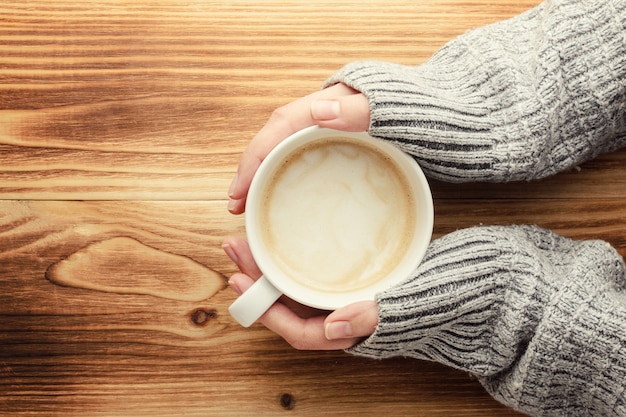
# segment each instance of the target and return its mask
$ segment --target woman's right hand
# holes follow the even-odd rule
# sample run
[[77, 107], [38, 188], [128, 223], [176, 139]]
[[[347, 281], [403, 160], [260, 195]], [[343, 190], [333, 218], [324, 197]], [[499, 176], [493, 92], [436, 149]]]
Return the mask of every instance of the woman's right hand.
[[267, 122], [251, 141], [241, 157], [237, 174], [233, 180], [229, 189], [229, 197], [228, 210], [234, 214], [244, 213], [247, 194], [253, 177], [262, 161], [275, 146], [289, 136], [297, 131], [313, 125], [345, 131], [364, 131], [368, 129], [370, 121], [369, 106], [367, 98], [357, 91], [343, 84], [335, 85], [301, 98], [275, 110]]

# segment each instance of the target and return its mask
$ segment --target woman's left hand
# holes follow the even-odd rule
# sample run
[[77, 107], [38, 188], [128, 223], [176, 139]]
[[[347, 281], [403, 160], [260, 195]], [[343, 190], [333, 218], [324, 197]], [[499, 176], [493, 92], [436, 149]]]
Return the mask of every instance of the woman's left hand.
[[[363, 301], [352, 304], [332, 312], [318, 310], [307, 307], [283, 296], [269, 309], [265, 313], [259, 320], [263, 325], [283, 338], [293, 347], [300, 350], [338, 350], [350, 348], [374, 332], [378, 322], [378, 307], [375, 301]], [[233, 275], [228, 282], [237, 294], [242, 294], [262, 275], [254, 260], [247, 243], [243, 238], [227, 237], [222, 246], [227, 255], [236, 263], [241, 272]]]

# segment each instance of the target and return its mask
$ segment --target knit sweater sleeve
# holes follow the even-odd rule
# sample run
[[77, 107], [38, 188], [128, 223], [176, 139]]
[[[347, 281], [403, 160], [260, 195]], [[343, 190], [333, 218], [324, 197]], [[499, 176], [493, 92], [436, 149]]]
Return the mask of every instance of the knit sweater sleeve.
[[490, 394], [506, 405], [534, 416], [626, 416], [626, 268], [622, 258], [608, 243], [600, 241], [574, 241], [533, 226], [511, 226], [507, 227], [479, 227], [461, 230], [434, 241], [431, 245], [425, 259], [410, 280], [378, 296], [379, 323], [373, 335], [349, 351], [354, 354], [378, 359], [400, 356], [436, 361], [474, 374]]
[[626, 0], [547, 0], [535, 8], [514, 18], [468, 32], [447, 44], [425, 63], [415, 67], [372, 61], [361, 61], [348, 64], [329, 79], [326, 85], [342, 82], [364, 93], [370, 101], [371, 120], [369, 131], [372, 135], [391, 141], [415, 157], [429, 176], [447, 181], [506, 181], [538, 179], [575, 166], [600, 154], [626, 145]]

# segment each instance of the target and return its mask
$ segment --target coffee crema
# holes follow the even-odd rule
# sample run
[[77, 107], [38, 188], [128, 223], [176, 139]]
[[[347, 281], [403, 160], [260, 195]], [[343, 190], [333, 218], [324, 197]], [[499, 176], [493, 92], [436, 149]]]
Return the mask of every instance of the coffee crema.
[[388, 276], [404, 256], [413, 240], [416, 225], [415, 202], [408, 179], [395, 162], [375, 147], [349, 137], [331, 137], [312, 142], [288, 155], [281, 166], [275, 170], [263, 193], [265, 197], [261, 207], [260, 217], [264, 242], [275, 263], [294, 280], [307, 287], [324, 292], [343, 292], [359, 290]]

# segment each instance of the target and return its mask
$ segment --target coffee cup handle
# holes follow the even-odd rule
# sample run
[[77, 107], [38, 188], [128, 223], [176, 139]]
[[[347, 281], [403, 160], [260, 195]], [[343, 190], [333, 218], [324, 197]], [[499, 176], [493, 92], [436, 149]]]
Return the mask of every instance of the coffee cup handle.
[[242, 294], [230, 305], [229, 310], [232, 317], [244, 327], [249, 327], [267, 311], [272, 305], [282, 294], [279, 290], [275, 287], [262, 275], [249, 289]]

